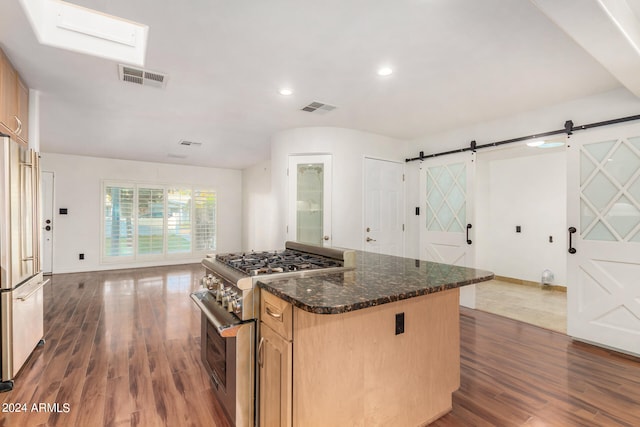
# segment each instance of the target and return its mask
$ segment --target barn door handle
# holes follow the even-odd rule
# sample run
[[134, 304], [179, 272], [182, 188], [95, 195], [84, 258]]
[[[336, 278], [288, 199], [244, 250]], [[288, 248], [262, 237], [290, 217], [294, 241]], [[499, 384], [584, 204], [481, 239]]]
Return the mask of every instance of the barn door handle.
[[572, 246], [572, 235], [578, 230], [574, 227], [570, 227], [568, 228], [569, 236], [569, 247], [568, 251], [570, 254], [574, 254], [578, 251], [573, 247]]
[[472, 240], [469, 239], [469, 231], [472, 227], [472, 224], [467, 224], [466, 229], [466, 242], [469, 246], [470, 245], [472, 244]]

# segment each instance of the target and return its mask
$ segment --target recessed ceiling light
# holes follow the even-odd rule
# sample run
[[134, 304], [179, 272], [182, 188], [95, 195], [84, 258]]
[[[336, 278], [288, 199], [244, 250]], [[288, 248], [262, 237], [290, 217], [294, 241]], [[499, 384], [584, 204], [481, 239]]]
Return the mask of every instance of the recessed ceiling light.
[[566, 144], [562, 141], [546, 141], [546, 142], [538, 147], [539, 148], [553, 148], [563, 146]]
[[565, 141], [554, 141], [540, 140], [536, 140], [527, 143], [527, 146], [531, 147], [542, 148], [552, 148], [559, 147], [565, 145]]
[[542, 145], [546, 142], [543, 140], [537, 140], [529, 142], [526, 145], [530, 147], [537, 147]]
[[380, 76], [388, 76], [392, 74], [393, 72], [393, 70], [389, 67], [382, 67], [377, 70], [377, 74]]
[[291, 89], [287, 88], [282, 88], [277, 92], [281, 95], [285, 96], [289, 96], [293, 94], [293, 92]]

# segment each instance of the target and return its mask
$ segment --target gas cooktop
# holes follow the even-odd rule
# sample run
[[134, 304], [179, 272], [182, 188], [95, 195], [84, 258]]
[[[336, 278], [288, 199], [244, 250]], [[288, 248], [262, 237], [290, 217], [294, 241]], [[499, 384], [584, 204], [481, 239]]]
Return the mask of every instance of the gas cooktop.
[[216, 255], [216, 260], [246, 274], [253, 276], [267, 274], [308, 270], [336, 267], [343, 267], [342, 261], [290, 249], [286, 249], [282, 251], [269, 251], [242, 253], [231, 253]]

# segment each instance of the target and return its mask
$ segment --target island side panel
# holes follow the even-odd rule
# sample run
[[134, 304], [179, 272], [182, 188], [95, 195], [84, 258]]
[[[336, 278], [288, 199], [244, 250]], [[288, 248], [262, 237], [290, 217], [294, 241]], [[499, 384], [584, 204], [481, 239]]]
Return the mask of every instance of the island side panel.
[[[293, 419], [296, 426], [417, 426], [433, 421], [451, 410], [451, 394], [459, 387], [460, 361], [459, 289], [445, 291], [346, 313], [320, 316], [294, 307]], [[404, 334], [395, 335], [396, 313], [404, 313]]]

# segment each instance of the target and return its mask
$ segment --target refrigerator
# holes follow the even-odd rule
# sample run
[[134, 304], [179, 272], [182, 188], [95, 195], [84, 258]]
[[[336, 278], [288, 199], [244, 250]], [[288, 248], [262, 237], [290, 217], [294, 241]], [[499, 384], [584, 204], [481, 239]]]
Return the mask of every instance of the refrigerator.
[[43, 288], [46, 283], [40, 268], [39, 242], [40, 234], [39, 190], [40, 176], [38, 155], [24, 144], [13, 140], [7, 135], [0, 133], [0, 369], [0, 391], [7, 391], [13, 389], [13, 380], [38, 344], [44, 343], [43, 307]]

